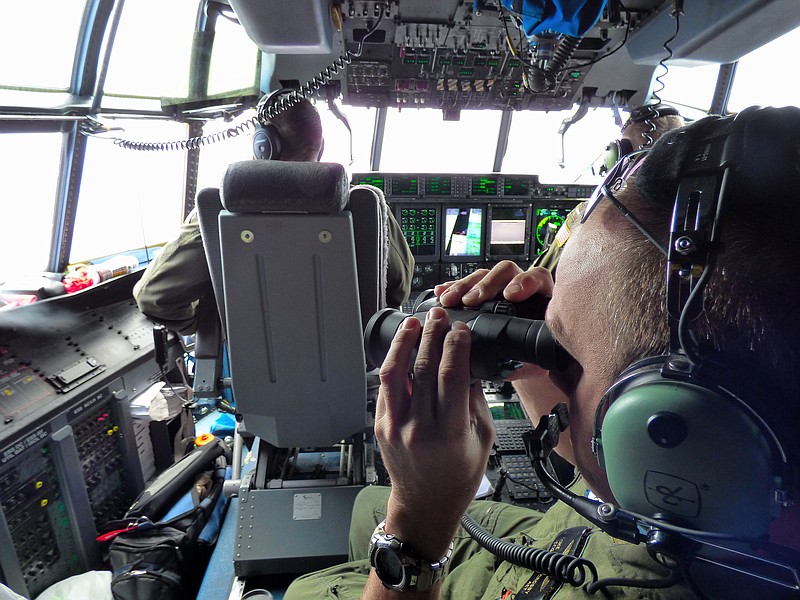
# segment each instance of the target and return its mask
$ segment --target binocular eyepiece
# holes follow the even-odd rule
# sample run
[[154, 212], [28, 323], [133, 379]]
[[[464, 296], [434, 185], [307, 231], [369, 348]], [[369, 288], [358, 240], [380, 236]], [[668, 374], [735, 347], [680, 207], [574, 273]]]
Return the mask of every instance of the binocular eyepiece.
[[[489, 381], [500, 381], [506, 378], [523, 363], [532, 363], [548, 370], [564, 371], [572, 360], [568, 353], [553, 339], [543, 320], [544, 312], [549, 298], [535, 296], [522, 303], [512, 303], [505, 300], [493, 300], [476, 307], [461, 306], [453, 308], [444, 307], [451, 322], [462, 321], [470, 327], [472, 338], [470, 361], [471, 374], [474, 378]], [[384, 309], [376, 313], [368, 322], [364, 334], [367, 363], [370, 369], [380, 366], [388, 353], [393, 338], [401, 324], [407, 318], [416, 318], [424, 326], [428, 310], [440, 305], [437, 298], [426, 292], [418, 300], [411, 315], [394, 309]]]

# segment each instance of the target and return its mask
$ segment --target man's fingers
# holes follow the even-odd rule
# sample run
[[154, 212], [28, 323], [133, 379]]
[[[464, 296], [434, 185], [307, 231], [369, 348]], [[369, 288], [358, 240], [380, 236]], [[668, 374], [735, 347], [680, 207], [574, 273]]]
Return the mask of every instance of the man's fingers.
[[505, 298], [510, 301], [515, 302], [520, 302], [527, 299], [536, 294], [551, 297], [553, 289], [553, 279], [550, 271], [540, 267], [534, 267], [515, 276], [508, 284], [503, 292]]
[[410, 395], [409, 368], [411, 357], [420, 335], [421, 326], [418, 320], [414, 318], [405, 318], [395, 335], [389, 350], [380, 370], [381, 391], [376, 408], [376, 419], [381, 418], [387, 410], [392, 417], [398, 417], [398, 412], [405, 412], [407, 407], [405, 399]]
[[480, 269], [458, 281], [453, 283], [440, 297], [441, 303], [446, 306], [455, 306], [462, 302], [470, 307], [493, 299], [499, 295], [514, 276], [520, 272], [520, 267], [510, 261], [502, 261], [490, 271]]
[[446, 422], [460, 429], [469, 418], [469, 405], [461, 400], [467, 399], [471, 379], [469, 363], [471, 340], [471, 334], [467, 325], [462, 322], [455, 322], [446, 336], [439, 369], [438, 386], [438, 402], [437, 411], [443, 415], [447, 415]]
[[442, 355], [442, 349], [443, 341], [449, 329], [449, 320], [445, 310], [435, 306], [427, 313], [421, 341], [413, 369], [414, 375], [414, 398], [427, 399], [427, 401], [414, 402], [412, 409], [423, 411], [425, 418], [435, 414], [436, 406], [438, 372]]

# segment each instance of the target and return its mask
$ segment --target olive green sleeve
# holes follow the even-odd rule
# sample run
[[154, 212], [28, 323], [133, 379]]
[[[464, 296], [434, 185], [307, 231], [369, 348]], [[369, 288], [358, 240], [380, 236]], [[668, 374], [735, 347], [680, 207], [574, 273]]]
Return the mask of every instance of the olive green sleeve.
[[558, 231], [555, 237], [546, 250], [535, 258], [531, 267], [543, 267], [555, 273], [560, 256], [564, 246], [572, 234], [579, 224], [585, 206], [585, 202], [580, 202], [567, 216], [564, 222]]
[[199, 299], [208, 295], [214, 295], [196, 214], [193, 212], [181, 227], [177, 238], [167, 243], [155, 259], [149, 264], [142, 277], [133, 290], [134, 297], [141, 312], [151, 319], [185, 335], [193, 333], [196, 329], [196, 312]]
[[389, 307], [400, 308], [410, 295], [415, 262], [414, 258], [400, 227], [391, 211], [388, 211], [388, 225], [389, 243], [386, 300]]

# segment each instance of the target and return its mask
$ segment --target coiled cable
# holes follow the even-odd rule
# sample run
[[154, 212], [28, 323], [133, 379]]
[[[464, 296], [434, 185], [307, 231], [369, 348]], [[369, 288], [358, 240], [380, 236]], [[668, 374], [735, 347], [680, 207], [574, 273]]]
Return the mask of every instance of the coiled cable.
[[[182, 140], [158, 142], [147, 142], [118, 138], [111, 138], [114, 144], [124, 149], [140, 151], [162, 151], [193, 150], [242, 135], [254, 129], [256, 125], [255, 117], [251, 117], [245, 121], [222, 131]], [[84, 132], [88, 135], [94, 135], [94, 133]]]
[[563, 35], [553, 53], [552, 58], [544, 68], [530, 64], [526, 73], [526, 81], [528, 89], [538, 93], [552, 91], [556, 85], [556, 76], [564, 71], [569, 61], [583, 38], [578, 37]]
[[581, 37], [568, 36], [564, 35], [554, 52], [552, 61], [547, 70], [550, 72], [557, 72], [565, 67], [579, 45], [582, 39]]
[[[193, 150], [236, 137], [256, 129], [257, 125], [266, 125], [269, 121], [302, 101], [311, 97], [356, 58], [360, 57], [363, 51], [365, 41], [376, 32], [385, 15], [385, 6], [381, 2], [379, 6], [379, 14], [375, 23], [365, 34], [359, 42], [355, 52], [345, 49], [345, 53], [323, 69], [320, 73], [299, 88], [273, 98], [272, 94], [262, 96], [257, 105], [256, 115], [236, 125], [219, 132], [182, 140], [158, 142], [144, 142], [112, 137], [114, 144], [124, 149], [140, 151], [178, 151]], [[80, 129], [86, 135], [99, 135], [108, 131], [100, 132], [94, 124]]]
[[379, 4], [379, 16], [375, 23], [360, 40], [356, 51], [345, 50], [344, 54], [327, 66], [318, 74], [298, 89], [282, 95], [272, 101], [266, 102], [269, 96], [265, 96], [259, 103], [256, 117], [263, 126], [270, 120], [313, 95], [324, 86], [338, 73], [351, 63], [353, 59], [361, 56], [365, 42], [378, 28], [383, 19], [385, 13], [383, 4]]
[[658, 93], [665, 89], [665, 84], [661, 79], [668, 74], [669, 70], [666, 62], [672, 59], [674, 53], [669, 44], [676, 39], [680, 30], [680, 17], [683, 12], [683, 4], [682, 0], [673, 0], [673, 9], [670, 15], [675, 18], [675, 32], [662, 46], [667, 54], [659, 63], [658, 67], [663, 67], [663, 72], [656, 76], [655, 79], [657, 86], [652, 93], [652, 97], [656, 100], [656, 104], [661, 104], [662, 100]]
[[[590, 584], [596, 582], [598, 577], [596, 569], [593, 563], [586, 559], [572, 555], [559, 553], [512, 543], [495, 537], [485, 530], [470, 516], [465, 514], [461, 521], [462, 526], [479, 545], [501, 559], [548, 576], [561, 583], [566, 583], [574, 587], [580, 587], [589, 582]], [[587, 580], [587, 572], [591, 579]]]

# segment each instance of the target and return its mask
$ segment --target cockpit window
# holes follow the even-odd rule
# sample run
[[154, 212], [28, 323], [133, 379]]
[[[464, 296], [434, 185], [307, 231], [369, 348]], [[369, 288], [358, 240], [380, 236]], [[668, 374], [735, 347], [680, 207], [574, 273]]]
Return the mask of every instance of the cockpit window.
[[751, 105], [773, 106], [798, 105], [798, 99], [795, 86], [787, 83], [797, 76], [794, 69], [788, 66], [787, 59], [796, 57], [800, 46], [800, 27], [741, 58], [738, 65], [729, 101], [729, 111], [737, 111]]
[[[71, 263], [94, 259], [136, 248], [148, 247], [165, 242], [176, 235], [181, 216], [186, 153], [182, 151], [160, 152], [140, 152], [123, 149], [106, 140], [89, 137], [70, 256]], [[131, 120], [118, 121], [114, 124], [125, 128], [124, 137], [140, 140], [181, 139], [187, 136], [186, 125], [167, 121]]]
[[[503, 173], [537, 174], [542, 183], [589, 182], [596, 183], [597, 177], [592, 171], [592, 166], [602, 155], [606, 144], [619, 137], [619, 128], [610, 109], [590, 109], [587, 115], [570, 126], [563, 137], [564, 148], [562, 158], [562, 136], [558, 133], [563, 120], [572, 116], [575, 111], [558, 111], [547, 113], [539, 111], [522, 111], [513, 113], [508, 145], [503, 163]], [[623, 112], [621, 118], [626, 118]]]
[[[153, 6], [147, 3], [125, 3], [116, 37], [104, 87], [103, 108], [161, 110], [162, 104], [172, 106], [219, 96], [235, 98], [243, 94], [257, 94], [259, 82], [257, 73], [260, 53], [239, 24], [231, 21], [224, 12], [218, 15], [207, 33], [195, 32], [198, 6], [192, 2], [168, 2], [159, 4], [157, 18], [153, 14]], [[210, 65], [207, 80], [205, 76], [206, 64]], [[148, 32], [146, 42], [142, 38], [142, 31]]]
[[[373, 133], [377, 109], [373, 108], [342, 106], [340, 101], [336, 101], [337, 105], [348, 119], [352, 133], [353, 154], [351, 166], [350, 134], [344, 124], [327, 108], [327, 104], [319, 101], [316, 105], [320, 114], [324, 136], [324, 149], [322, 160], [328, 162], [338, 162], [349, 167], [352, 172], [362, 172], [371, 170], [370, 165]], [[389, 139], [384, 138], [384, 150], [391, 143]]]
[[[48, 261], [54, 216], [54, 210], [59, 174], [62, 135], [58, 133], [0, 134], [0, 164], [2, 168], [3, 191], [0, 206], [0, 222], [4, 223], [3, 234], [0, 238], [0, 281], [12, 284], [17, 278], [46, 270]], [[35, 171], [31, 169], [31, 165], [36, 165]]]
[[682, 116], [688, 120], [695, 120], [706, 116], [711, 107], [717, 82], [720, 66], [716, 64], [708, 65], [682, 66], [670, 65], [667, 72], [662, 66], [657, 66], [655, 75], [658, 79], [653, 81], [653, 89], [664, 102], [680, 110]]
[[234, 90], [249, 90], [256, 89], [260, 82], [256, 78], [256, 70], [257, 62], [260, 52], [257, 47], [250, 39], [240, 25], [220, 15], [216, 22], [216, 29], [209, 71], [208, 94], [211, 96], [228, 93]]
[[[202, 147], [199, 152], [199, 161], [197, 177], [197, 190], [199, 191], [205, 188], [219, 188], [223, 177], [229, 163], [253, 159], [253, 131], [251, 127], [241, 134], [218, 143], [213, 143]], [[247, 120], [255, 117], [255, 110], [248, 110], [238, 117], [231, 123], [215, 121], [207, 123], [204, 128], [204, 134], [213, 135], [228, 129], [231, 125], [243, 123]]]
[[21, 106], [53, 106], [63, 102], [69, 89], [78, 38], [86, 0], [27, 0], [23, 2], [3, 2], [0, 24], [0, 105]]
[[385, 138], [382, 151], [381, 170], [401, 172], [406, 171], [414, 172], [437, 171], [465, 173], [490, 171], [493, 163], [501, 116], [500, 111], [478, 110], [463, 110], [458, 121], [444, 121], [441, 110], [391, 109], [387, 113]]
[[[105, 80], [103, 106], [130, 106], [130, 102], [121, 102], [119, 97], [151, 99], [151, 108], [160, 110], [160, 97], [187, 97], [189, 89], [189, 67], [197, 5], [193, 2], [159, 2], [157, 9], [151, 3], [129, 2], [124, 5]], [[142, 35], [146, 31], [146, 40]]]

